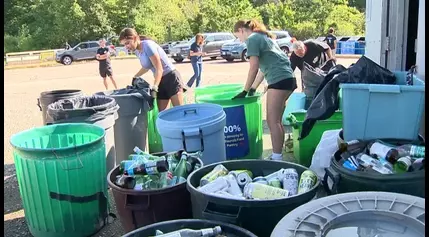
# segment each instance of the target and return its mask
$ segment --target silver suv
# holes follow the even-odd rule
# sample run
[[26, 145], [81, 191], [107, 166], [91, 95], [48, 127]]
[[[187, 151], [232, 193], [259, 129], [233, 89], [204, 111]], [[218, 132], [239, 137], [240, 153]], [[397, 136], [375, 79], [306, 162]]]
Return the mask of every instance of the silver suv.
[[[95, 60], [97, 51], [100, 46], [98, 41], [89, 41], [85, 42], [82, 42], [78, 44], [74, 47], [68, 50], [57, 51], [56, 56], [56, 61], [65, 65], [70, 65], [73, 61], [88, 60]], [[110, 47], [110, 43], [106, 43], [106, 47], [109, 47], [110, 53], [113, 55], [111, 56], [115, 55], [115, 51], [114, 47]]]
[[[210, 57], [211, 59], [215, 59], [221, 56], [220, 50], [225, 43], [233, 42], [236, 38], [232, 33], [224, 32], [217, 33], [203, 33], [204, 38], [205, 42], [203, 46], [203, 52], [206, 52], [206, 57]], [[184, 44], [178, 44], [171, 48], [171, 57], [177, 62], [182, 62], [184, 59], [189, 58], [189, 52], [191, 44], [195, 42], [195, 36]]]

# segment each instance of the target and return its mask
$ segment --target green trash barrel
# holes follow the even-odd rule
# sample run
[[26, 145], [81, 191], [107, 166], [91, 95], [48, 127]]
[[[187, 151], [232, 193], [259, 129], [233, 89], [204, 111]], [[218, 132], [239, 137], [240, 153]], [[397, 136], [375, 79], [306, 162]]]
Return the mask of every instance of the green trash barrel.
[[293, 152], [294, 156], [298, 163], [308, 168], [311, 164], [313, 154], [316, 148], [319, 143], [324, 132], [328, 130], [341, 129], [342, 127], [343, 116], [341, 111], [336, 111], [329, 119], [316, 122], [309, 135], [302, 140], [298, 140], [301, 132], [303, 123], [305, 120], [306, 110], [301, 111], [296, 111], [291, 113], [287, 118], [292, 126], [293, 148]]
[[235, 159], [256, 159], [261, 158], [263, 150], [263, 142], [262, 137], [263, 133], [262, 116], [261, 95], [257, 94], [240, 99], [232, 100], [232, 98], [239, 92], [235, 91], [230, 92], [217, 93], [209, 95], [199, 96], [196, 100], [197, 103], [211, 103], [221, 105], [226, 113], [226, 125], [224, 128], [226, 152], [226, 157], [228, 160]]
[[80, 237], [89, 236], [100, 230], [105, 224], [108, 206], [106, 170], [105, 130], [99, 126], [83, 123], [65, 123], [30, 129], [11, 136], [10, 142], [13, 147], [13, 153], [19, 187], [27, 224], [32, 235], [36, 237]]
[[195, 102], [201, 96], [209, 95], [227, 92], [237, 91], [237, 95], [238, 93], [238, 92], [243, 90], [244, 85], [242, 84], [218, 84], [220, 85], [216, 85], [197, 87], [195, 89]]

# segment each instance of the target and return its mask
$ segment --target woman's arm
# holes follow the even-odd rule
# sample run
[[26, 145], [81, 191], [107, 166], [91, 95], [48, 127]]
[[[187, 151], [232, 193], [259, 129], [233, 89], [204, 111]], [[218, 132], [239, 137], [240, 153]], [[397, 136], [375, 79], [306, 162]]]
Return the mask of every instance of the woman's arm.
[[159, 85], [160, 84], [163, 73], [163, 69], [162, 65], [161, 60], [158, 53], [154, 53], [153, 55], [149, 57], [151, 62], [155, 69], [154, 78], [155, 78], [154, 83], [154, 85], [157, 89]]
[[259, 57], [255, 56], [251, 56], [249, 62], [249, 69], [246, 83], [244, 89], [244, 90], [248, 92], [250, 89], [255, 80], [256, 77], [259, 70]]
[[135, 75], [133, 78], [136, 78], [141, 76], [147, 72], [149, 70], [147, 69], [142, 67]]
[[255, 80], [251, 87], [251, 88], [256, 90], [262, 82], [264, 80], [264, 76], [263, 72], [259, 70]]

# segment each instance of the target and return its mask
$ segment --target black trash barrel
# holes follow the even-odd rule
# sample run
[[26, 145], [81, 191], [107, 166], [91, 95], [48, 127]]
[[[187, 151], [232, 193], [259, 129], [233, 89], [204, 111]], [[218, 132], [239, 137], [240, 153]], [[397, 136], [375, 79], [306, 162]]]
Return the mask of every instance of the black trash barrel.
[[129, 154], [133, 154], [133, 148], [137, 146], [141, 149], [146, 151], [146, 141], [148, 124], [147, 113], [152, 107], [152, 103], [153, 99], [148, 92], [148, 96], [144, 96], [140, 93], [136, 92], [136, 89], [125, 89], [101, 92], [96, 93], [96, 95], [103, 95], [114, 98], [119, 106], [118, 117], [114, 125], [115, 135], [116, 164], [118, 164], [122, 161], [127, 159]]
[[115, 167], [116, 156], [114, 134], [114, 126], [117, 115], [117, 111], [119, 107], [113, 98], [102, 96], [83, 96], [75, 98], [60, 100], [49, 105], [48, 106], [47, 116], [51, 119], [53, 124], [64, 123], [88, 123], [100, 126], [105, 129], [106, 165], [106, 174]]
[[216, 165], [221, 164], [229, 170], [248, 170], [252, 172], [254, 176], [265, 176], [275, 172], [283, 168], [295, 168], [300, 175], [309, 168], [289, 162], [262, 160], [234, 160], [215, 163], [204, 167], [191, 173], [188, 178], [187, 183], [187, 187], [191, 195], [193, 217], [199, 219], [207, 219], [230, 223], [244, 228], [261, 237], [269, 236], [277, 223], [288, 213], [297, 207], [312, 200], [316, 195], [320, 181], [318, 180], [313, 188], [305, 193], [281, 199], [269, 200], [235, 200], [206, 194], [197, 189], [203, 176], [211, 171]]
[[46, 125], [47, 123], [51, 123], [51, 122], [47, 116], [47, 106], [50, 104], [63, 99], [68, 99], [83, 96], [83, 94], [81, 90], [73, 89], [69, 89], [67, 90], [60, 90], [46, 91], [41, 93], [39, 98], [36, 100], [38, 100], [37, 104], [42, 114], [43, 125]]
[[[109, 172], [108, 176], [108, 184], [111, 189], [116, 205], [117, 212], [123, 228], [127, 232], [132, 231], [144, 226], [163, 221], [178, 219], [192, 218], [192, 212], [190, 195], [186, 188], [186, 182], [178, 184], [173, 186], [160, 189], [143, 191], [121, 188], [115, 184], [116, 176], [120, 175], [119, 165]], [[203, 167], [203, 162], [197, 157], [191, 156], [190, 159], [196, 159], [199, 164]], [[155, 153], [151, 155], [161, 156], [167, 153]]]
[[258, 237], [251, 232], [240, 227], [229, 224], [216, 221], [197, 219], [181, 219], [179, 220], [175, 220], [162, 222], [143, 227], [131, 232], [124, 235], [123, 237], [142, 237], [155, 236], [156, 230], [160, 230], [164, 233], [167, 233], [186, 228], [195, 230], [207, 228], [213, 228], [216, 226], [220, 226], [222, 229], [222, 235], [230, 237]]
[[[322, 182], [325, 190], [328, 195], [350, 192], [367, 191], [378, 191], [402, 193], [421, 197], [425, 198], [425, 170], [422, 170], [397, 174], [382, 174], [352, 171], [343, 167], [339, 162], [341, 159], [341, 152], [338, 150], [334, 155], [329, 168], [325, 168], [325, 174]], [[387, 143], [395, 145], [411, 144], [420, 145], [424, 145], [424, 141], [412, 141], [392, 139], [382, 139]]]

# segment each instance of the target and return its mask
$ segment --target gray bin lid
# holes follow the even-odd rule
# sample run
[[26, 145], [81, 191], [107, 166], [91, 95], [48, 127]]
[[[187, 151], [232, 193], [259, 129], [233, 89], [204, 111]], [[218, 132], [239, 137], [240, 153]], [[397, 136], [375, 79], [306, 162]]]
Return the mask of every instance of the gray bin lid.
[[297, 208], [281, 219], [273, 231], [270, 237], [281, 237], [285, 236], [296, 237], [419, 237], [423, 237], [425, 232], [425, 200], [422, 198], [398, 193], [380, 192], [355, 192], [330, 196], [312, 201]]

